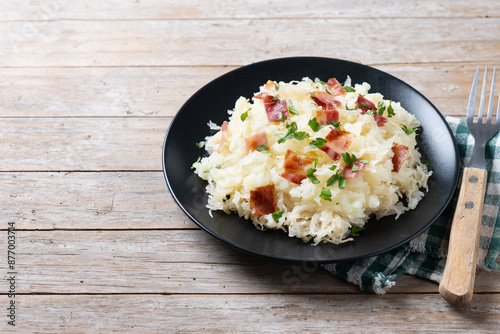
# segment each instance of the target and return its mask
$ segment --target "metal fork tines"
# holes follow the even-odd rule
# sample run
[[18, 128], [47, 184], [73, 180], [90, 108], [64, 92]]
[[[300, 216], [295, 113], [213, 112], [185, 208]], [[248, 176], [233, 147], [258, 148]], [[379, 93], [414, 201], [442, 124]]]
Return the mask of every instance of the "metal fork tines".
[[476, 72], [470, 94], [467, 112], [467, 123], [469, 130], [473, 136], [475, 141], [475, 144], [472, 156], [467, 166], [483, 169], [485, 169], [485, 146], [488, 140], [496, 134], [500, 129], [500, 93], [499, 95], [498, 104], [496, 109], [495, 122], [493, 122], [493, 111], [496, 74], [496, 67], [494, 68], [491, 83], [488, 107], [485, 122], [483, 118], [485, 101], [487, 93], [486, 89], [488, 85], [488, 66], [485, 67], [477, 118], [475, 121], [475, 113], [476, 99], [478, 84], [478, 80], [480, 72], [480, 66], [478, 66]]

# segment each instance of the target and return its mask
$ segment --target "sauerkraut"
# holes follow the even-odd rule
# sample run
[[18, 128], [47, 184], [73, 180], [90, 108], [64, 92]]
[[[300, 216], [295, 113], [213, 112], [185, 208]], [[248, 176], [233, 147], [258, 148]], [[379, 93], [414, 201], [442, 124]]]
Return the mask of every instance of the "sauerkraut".
[[[304, 78], [300, 81], [284, 82], [269, 81], [263, 84], [253, 97], [239, 97], [233, 110], [228, 111], [228, 120], [222, 127], [210, 122], [209, 127], [218, 132], [204, 139], [204, 147], [209, 154], [193, 164], [194, 172], [201, 178], [207, 181], [208, 210], [221, 210], [228, 214], [236, 214], [250, 220], [259, 229], [281, 229], [291, 236], [316, 244], [326, 242], [337, 244], [353, 240], [354, 231], [359, 231], [372, 216], [379, 218], [393, 214], [397, 220], [405, 211], [415, 208], [424, 195], [431, 172], [421, 160], [416, 139], [420, 122], [401, 106], [399, 102], [387, 100], [379, 93], [371, 93], [369, 83], [351, 85], [349, 76], [343, 85], [337, 85], [335, 90], [331, 85], [317, 79]], [[275, 212], [252, 216], [251, 190], [273, 184]], [[305, 176], [298, 184], [283, 177], [286, 152], [293, 152], [302, 157], [311, 157]], [[333, 130], [350, 135], [347, 150], [340, 150], [340, 156], [333, 156], [320, 146]], [[318, 121], [320, 111], [326, 107], [315, 101], [314, 95], [324, 92], [332, 96], [336, 112], [335, 121]], [[274, 101], [286, 101], [287, 112], [278, 112], [277, 119], [270, 120], [269, 111], [264, 104], [263, 95], [271, 96]], [[265, 131], [266, 145], [248, 150], [248, 138]], [[399, 170], [395, 171], [395, 145], [408, 148]], [[371, 102], [376, 107], [367, 111], [360, 99]], [[345, 178], [347, 172], [355, 175]]]

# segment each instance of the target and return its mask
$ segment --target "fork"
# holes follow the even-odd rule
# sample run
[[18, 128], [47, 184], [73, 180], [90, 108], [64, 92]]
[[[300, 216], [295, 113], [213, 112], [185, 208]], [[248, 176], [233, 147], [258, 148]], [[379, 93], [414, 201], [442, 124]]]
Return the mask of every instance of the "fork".
[[485, 168], [485, 148], [487, 141], [500, 130], [500, 96], [494, 122], [492, 122], [492, 116], [496, 71], [496, 67], [494, 67], [488, 108], [485, 123], [483, 119], [483, 111], [486, 93], [488, 66], [485, 67], [484, 76], [478, 112], [477, 121], [474, 121], [474, 115], [480, 67], [478, 66], [472, 85], [467, 112], [467, 126], [475, 140], [472, 156], [467, 167], [464, 168], [456, 210], [453, 218], [449, 241], [448, 256], [441, 281], [439, 285], [439, 291], [443, 298], [453, 305], [468, 303], [472, 300], [475, 278], [484, 200], [487, 178], [487, 172]]

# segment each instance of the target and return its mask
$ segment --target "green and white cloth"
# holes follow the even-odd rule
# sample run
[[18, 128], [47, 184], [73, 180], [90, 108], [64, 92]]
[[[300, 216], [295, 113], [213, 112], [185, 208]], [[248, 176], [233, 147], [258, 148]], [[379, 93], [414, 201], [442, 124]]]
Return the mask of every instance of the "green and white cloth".
[[[350, 263], [329, 264], [322, 267], [344, 280], [359, 286], [361, 290], [381, 294], [385, 293], [388, 289], [396, 284], [395, 279], [405, 273], [417, 276], [437, 282], [441, 279], [446, 259], [450, 229], [456, 203], [456, 196], [440, 217], [423, 233], [407, 244], [384, 254]], [[495, 270], [499, 268], [496, 262], [500, 249], [500, 137], [498, 133], [486, 144], [486, 168], [488, 172], [488, 179], [484, 204], [478, 259], [478, 268], [484, 270]], [[458, 144], [461, 168], [466, 165], [472, 154], [474, 140], [469, 131], [465, 122], [454, 117], [446, 117]]]

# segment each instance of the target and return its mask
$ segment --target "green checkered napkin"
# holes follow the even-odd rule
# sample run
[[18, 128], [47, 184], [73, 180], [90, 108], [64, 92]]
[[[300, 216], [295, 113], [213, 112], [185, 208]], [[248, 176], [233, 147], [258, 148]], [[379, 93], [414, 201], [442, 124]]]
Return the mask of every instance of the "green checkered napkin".
[[[456, 203], [456, 197], [437, 220], [423, 233], [409, 243], [382, 255], [361, 260], [351, 263], [330, 264], [323, 267], [342, 279], [359, 286], [361, 290], [381, 294], [385, 293], [389, 288], [395, 285], [395, 279], [405, 273], [417, 276], [437, 282], [441, 279], [446, 259], [451, 221]], [[488, 172], [488, 180], [484, 205], [478, 259], [478, 269], [489, 270], [499, 269], [496, 261], [500, 248], [500, 137], [497, 133], [486, 145], [486, 168]], [[446, 118], [458, 143], [461, 168], [467, 163], [472, 153], [474, 141], [464, 121], [451, 117]]]

